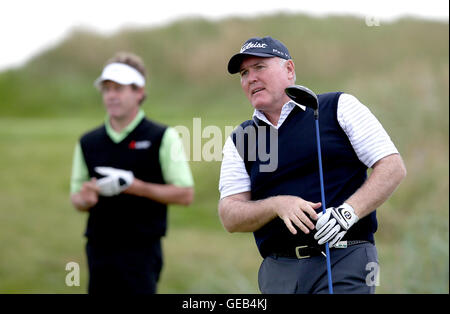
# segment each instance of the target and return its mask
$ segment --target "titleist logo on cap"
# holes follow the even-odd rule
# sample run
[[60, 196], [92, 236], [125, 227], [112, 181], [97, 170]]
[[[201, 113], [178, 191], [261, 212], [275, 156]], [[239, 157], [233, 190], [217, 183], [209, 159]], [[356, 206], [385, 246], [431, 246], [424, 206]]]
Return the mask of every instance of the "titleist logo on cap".
[[241, 53], [249, 49], [254, 48], [266, 48], [267, 46], [267, 44], [263, 43], [255, 42], [257, 43], [250, 42], [241, 47], [240, 53]]
[[240, 52], [236, 54], [231, 57], [228, 63], [228, 72], [231, 74], [238, 73], [242, 62], [246, 57], [250, 56], [254, 56], [262, 58], [279, 57], [287, 60], [291, 59], [289, 52], [285, 45], [279, 41], [269, 36], [267, 36], [262, 38], [258, 37], [254, 37], [247, 40], [241, 47]]

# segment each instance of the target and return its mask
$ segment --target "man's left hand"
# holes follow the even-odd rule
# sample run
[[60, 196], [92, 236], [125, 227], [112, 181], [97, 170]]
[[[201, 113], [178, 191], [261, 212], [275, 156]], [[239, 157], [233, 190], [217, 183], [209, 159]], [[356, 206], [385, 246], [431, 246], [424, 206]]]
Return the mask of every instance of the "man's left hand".
[[134, 179], [133, 172], [125, 170], [108, 167], [95, 167], [95, 171], [100, 174], [106, 176], [102, 178], [97, 180], [96, 184], [99, 188], [99, 194], [103, 196], [112, 196], [117, 195], [129, 187], [132, 183]]
[[344, 236], [351, 226], [359, 220], [358, 216], [355, 213], [353, 208], [349, 204], [345, 203], [336, 208], [334, 207], [327, 208], [325, 214], [322, 213], [318, 214], [319, 218], [316, 224], [317, 233], [313, 236], [318, 242], [319, 246], [329, 241], [329, 246], [330, 248], [336, 245]]

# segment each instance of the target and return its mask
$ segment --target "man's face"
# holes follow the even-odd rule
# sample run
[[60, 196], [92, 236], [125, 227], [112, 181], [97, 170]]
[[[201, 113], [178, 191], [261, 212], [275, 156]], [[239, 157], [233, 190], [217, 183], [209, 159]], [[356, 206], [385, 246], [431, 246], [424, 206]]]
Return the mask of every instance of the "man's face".
[[130, 115], [135, 114], [139, 107], [139, 102], [142, 98], [144, 93], [143, 88], [133, 89], [131, 85], [122, 85], [112, 81], [105, 81], [102, 83], [101, 90], [104, 104], [107, 112], [110, 118], [119, 120], [123, 119], [127, 119]]
[[285, 88], [294, 83], [294, 63], [290, 60], [283, 62], [284, 60], [276, 57], [270, 58], [254, 57], [252, 56], [245, 59], [242, 63], [240, 68], [241, 84], [243, 90], [253, 107], [260, 110], [265, 111], [275, 110], [291, 99], [284, 93]]

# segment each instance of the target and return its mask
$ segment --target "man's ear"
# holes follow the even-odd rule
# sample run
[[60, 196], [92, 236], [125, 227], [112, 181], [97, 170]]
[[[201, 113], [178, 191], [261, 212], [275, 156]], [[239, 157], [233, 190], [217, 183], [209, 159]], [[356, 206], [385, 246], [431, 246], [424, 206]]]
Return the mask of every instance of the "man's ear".
[[293, 61], [291, 60], [287, 60], [287, 62], [285, 64], [286, 68], [288, 72], [288, 78], [295, 81], [295, 65]]
[[139, 95], [139, 106], [144, 101], [146, 97], [145, 88], [143, 87], [139, 87], [134, 85], [135, 92], [136, 91]]

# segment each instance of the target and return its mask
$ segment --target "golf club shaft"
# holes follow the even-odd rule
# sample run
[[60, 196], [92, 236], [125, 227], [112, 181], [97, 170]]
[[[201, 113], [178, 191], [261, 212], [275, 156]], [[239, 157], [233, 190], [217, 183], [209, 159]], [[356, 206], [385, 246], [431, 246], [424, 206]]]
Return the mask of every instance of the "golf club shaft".
[[[318, 119], [317, 116], [315, 120], [316, 132], [317, 146], [319, 165], [320, 181], [321, 193], [322, 211], [324, 215], [326, 211], [326, 209], [325, 196], [323, 178], [322, 162], [321, 155], [320, 136]], [[331, 273], [331, 267], [329, 247], [328, 242], [325, 245], [326, 253], [327, 273], [328, 277], [328, 281], [329, 293], [333, 294], [332, 278]]]

